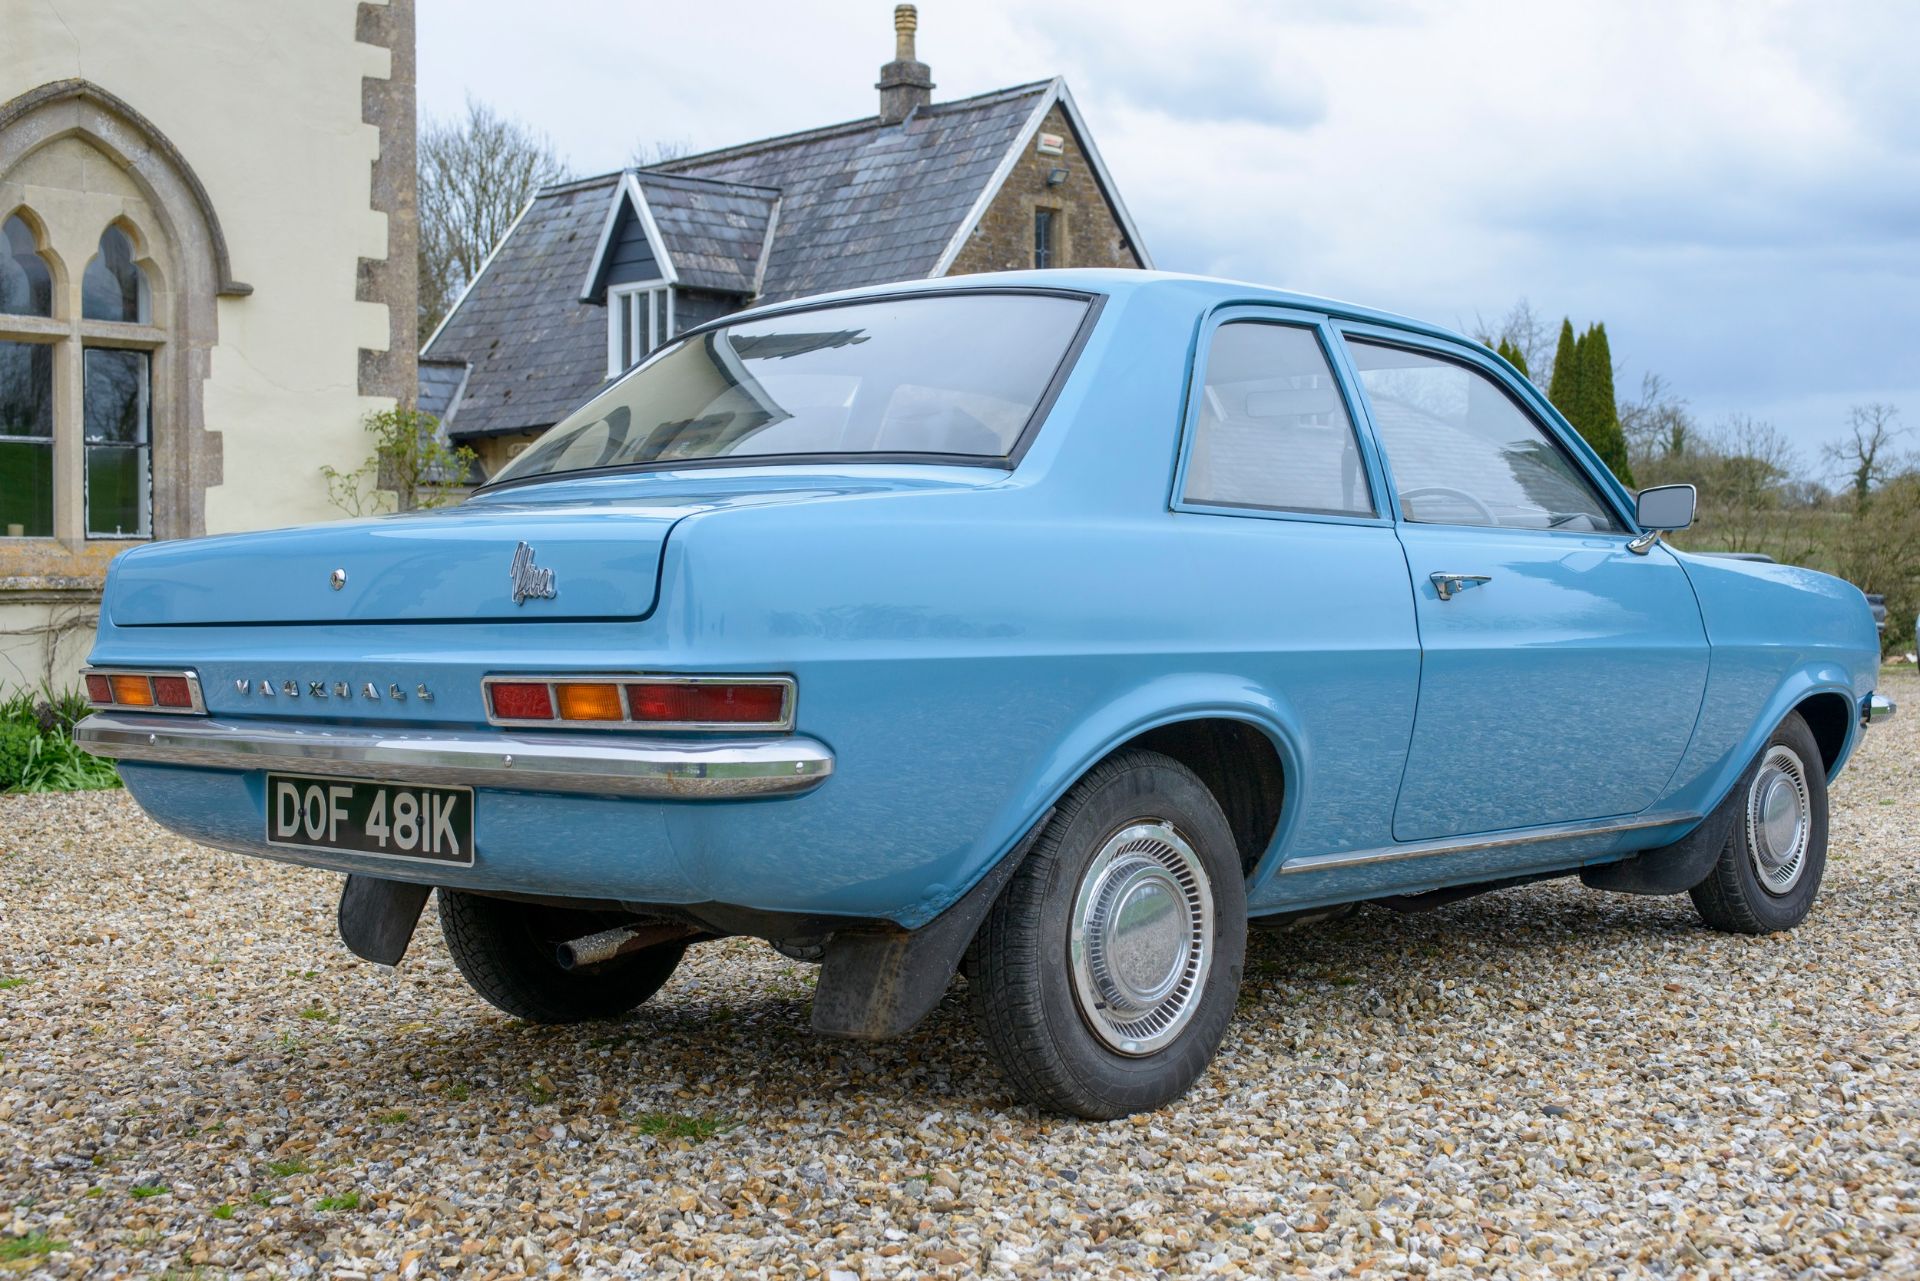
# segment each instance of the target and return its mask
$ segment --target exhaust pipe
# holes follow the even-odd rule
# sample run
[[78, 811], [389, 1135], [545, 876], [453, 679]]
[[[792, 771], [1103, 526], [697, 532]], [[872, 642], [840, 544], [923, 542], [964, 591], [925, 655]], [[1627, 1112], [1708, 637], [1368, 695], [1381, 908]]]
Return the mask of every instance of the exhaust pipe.
[[625, 955], [663, 943], [674, 941], [701, 932], [693, 927], [679, 924], [649, 925], [618, 927], [559, 944], [556, 950], [556, 960], [561, 969], [568, 971], [601, 964]]

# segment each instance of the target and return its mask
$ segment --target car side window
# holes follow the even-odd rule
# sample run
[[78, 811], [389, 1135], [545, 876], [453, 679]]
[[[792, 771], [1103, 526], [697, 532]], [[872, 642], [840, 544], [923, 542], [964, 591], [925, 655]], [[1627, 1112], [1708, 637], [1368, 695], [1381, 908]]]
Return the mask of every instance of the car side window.
[[1265, 321], [1230, 321], [1215, 329], [1207, 355], [1198, 420], [1187, 463], [1182, 500], [1189, 503], [1327, 515], [1372, 516], [1376, 511], [1351, 418], [1315, 333], [1308, 328]]
[[1621, 524], [1581, 466], [1494, 380], [1465, 364], [1400, 347], [1348, 337], [1347, 346], [1369, 402], [1403, 516], [1411, 522], [1587, 532], [1622, 532]]

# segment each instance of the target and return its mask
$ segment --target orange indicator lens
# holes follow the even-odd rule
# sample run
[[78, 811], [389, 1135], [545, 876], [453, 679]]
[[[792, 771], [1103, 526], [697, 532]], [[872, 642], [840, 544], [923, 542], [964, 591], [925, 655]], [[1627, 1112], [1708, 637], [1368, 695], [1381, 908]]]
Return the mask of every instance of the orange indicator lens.
[[110, 677], [115, 702], [121, 705], [144, 707], [153, 705], [155, 701], [148, 677], [122, 674]]
[[623, 713], [618, 685], [610, 683], [560, 683], [555, 686], [559, 710], [559, 719], [568, 721], [622, 721]]

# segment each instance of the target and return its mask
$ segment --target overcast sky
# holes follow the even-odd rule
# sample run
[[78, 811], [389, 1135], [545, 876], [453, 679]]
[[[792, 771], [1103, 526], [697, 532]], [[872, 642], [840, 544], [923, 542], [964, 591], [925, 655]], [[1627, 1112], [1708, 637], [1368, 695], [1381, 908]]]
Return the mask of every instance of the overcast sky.
[[[1046, 6], [982, 0], [922, 0], [918, 54], [933, 67], [936, 101], [1064, 74], [1159, 268], [1230, 276], [1379, 306], [1457, 327], [1502, 314], [1523, 295], [1546, 316], [1606, 321], [1625, 399], [1648, 368], [1664, 374], [1706, 422], [1737, 411], [1772, 421], [1798, 445], [1808, 471], [1856, 401], [1892, 401], [1920, 429], [1920, 7], [1909, 3], [1631, 2], [1516, 4], [1474, 0], [1267, 0], [1051, 0]], [[578, 173], [621, 167], [637, 143], [670, 142], [701, 150], [874, 113], [877, 67], [892, 56], [891, 3], [884, 0], [732, 0], [698, 5], [589, 0], [419, 0], [419, 94], [424, 115], [456, 114], [469, 92], [546, 133]]]

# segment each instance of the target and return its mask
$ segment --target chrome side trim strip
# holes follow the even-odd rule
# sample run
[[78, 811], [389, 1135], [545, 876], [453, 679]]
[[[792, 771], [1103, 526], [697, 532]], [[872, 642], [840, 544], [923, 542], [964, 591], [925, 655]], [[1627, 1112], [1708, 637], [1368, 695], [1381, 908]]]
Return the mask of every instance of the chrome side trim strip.
[[1874, 693], [1867, 696], [1862, 702], [1861, 717], [1863, 724], [1877, 724], [1893, 718], [1897, 713], [1897, 706], [1893, 700], [1880, 693]]
[[802, 737], [685, 741], [654, 739], [391, 730], [310, 726], [285, 723], [180, 722], [167, 717], [97, 712], [74, 727], [75, 742], [93, 754], [121, 760], [239, 771], [270, 770], [418, 784], [503, 788], [559, 793], [698, 800], [790, 795], [816, 788], [833, 773], [834, 755], [823, 743]]
[[1282, 875], [1391, 862], [1436, 855], [1513, 847], [1580, 837], [1609, 835], [1702, 820], [1702, 815], [1693, 812], [1671, 811], [1604, 820], [1557, 824], [1483, 836], [1440, 838], [1385, 847], [1307, 856], [1286, 861], [1277, 871]]

